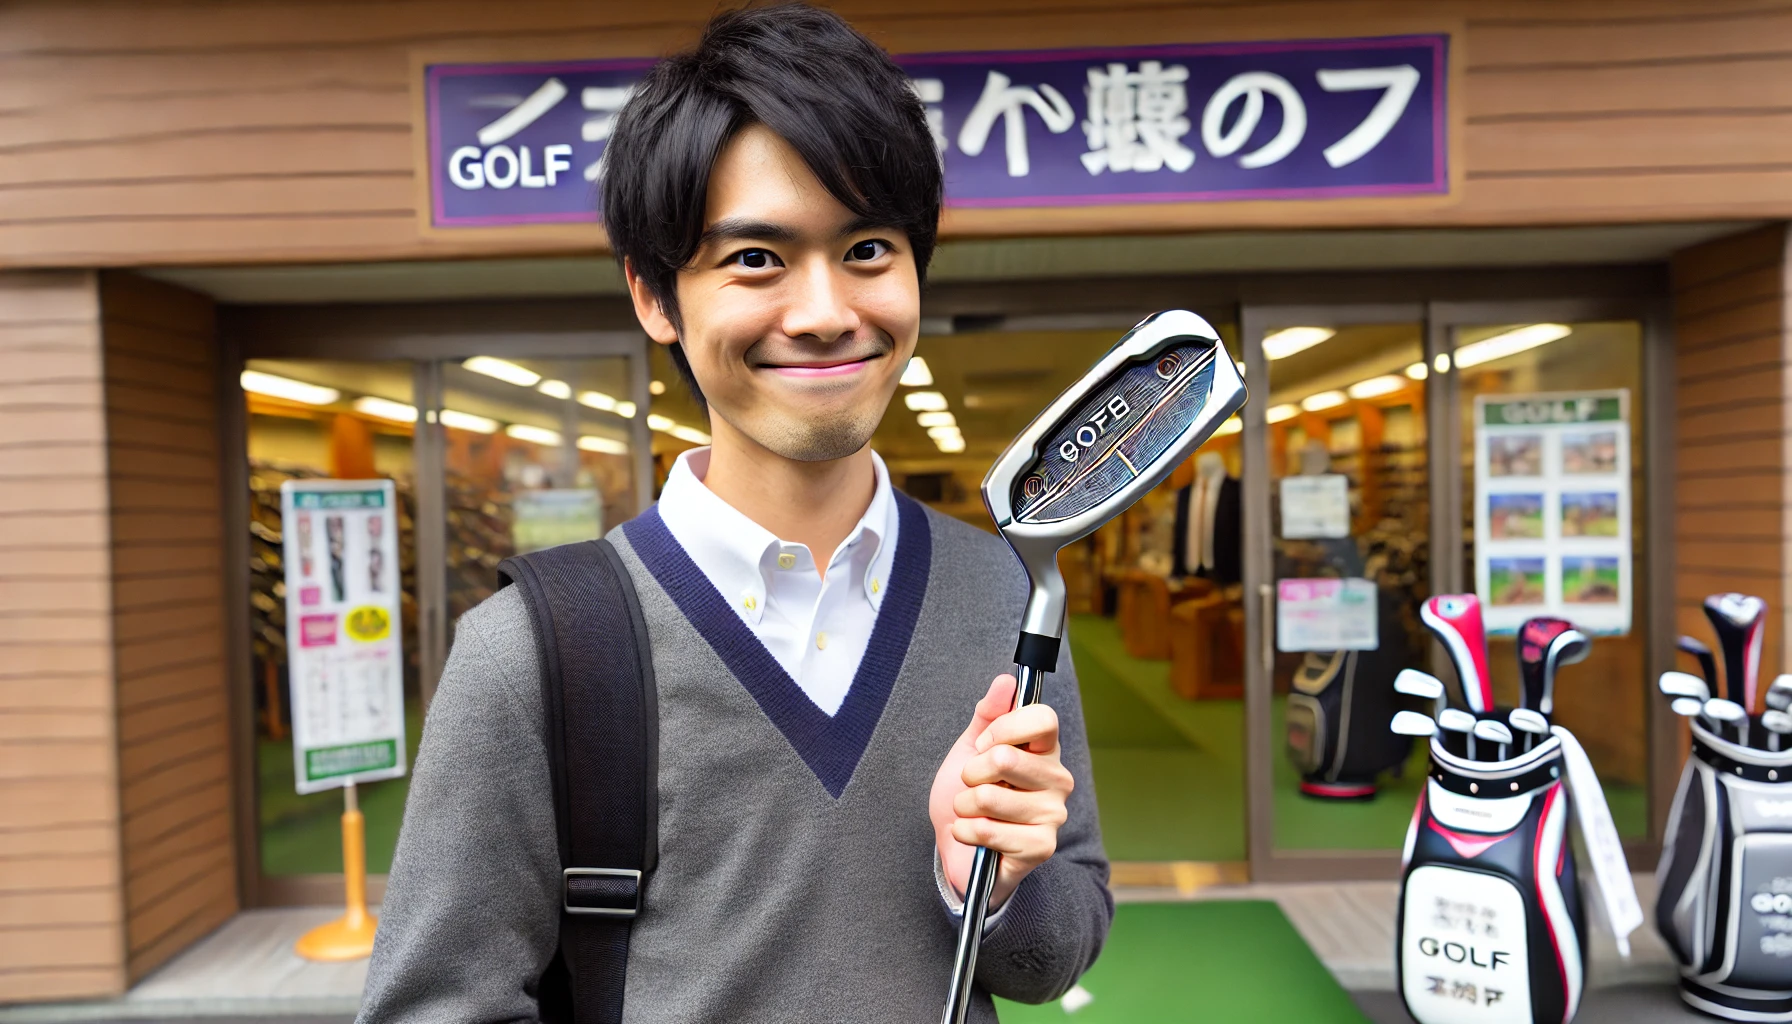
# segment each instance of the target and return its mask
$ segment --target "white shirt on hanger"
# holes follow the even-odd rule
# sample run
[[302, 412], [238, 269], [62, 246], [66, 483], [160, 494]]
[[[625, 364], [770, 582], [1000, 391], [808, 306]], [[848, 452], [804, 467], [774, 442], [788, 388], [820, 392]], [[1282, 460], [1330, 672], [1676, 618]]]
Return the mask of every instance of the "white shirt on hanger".
[[659, 513], [668, 530], [730, 606], [816, 706], [832, 717], [843, 704], [867, 647], [887, 589], [897, 541], [898, 513], [884, 462], [872, 453], [875, 483], [872, 499], [859, 522], [829, 558], [825, 579], [818, 573], [814, 555], [806, 545], [781, 540], [718, 497], [705, 484], [710, 448], [702, 447], [683, 452], [673, 465], [659, 499]]

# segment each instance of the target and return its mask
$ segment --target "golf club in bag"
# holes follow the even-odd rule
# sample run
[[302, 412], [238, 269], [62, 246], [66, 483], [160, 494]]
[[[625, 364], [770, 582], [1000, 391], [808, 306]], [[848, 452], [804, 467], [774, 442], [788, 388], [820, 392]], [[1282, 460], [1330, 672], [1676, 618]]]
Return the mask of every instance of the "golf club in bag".
[[1300, 667], [1296, 669], [1286, 707], [1287, 748], [1292, 763], [1301, 774], [1300, 793], [1316, 799], [1367, 799], [1374, 796], [1379, 775], [1404, 763], [1412, 751], [1412, 738], [1389, 733], [1384, 725], [1398, 709], [1424, 707], [1394, 690], [1394, 679], [1411, 658], [1407, 636], [1398, 616], [1397, 598], [1392, 591], [1378, 591], [1378, 643], [1374, 649], [1307, 653]]
[[[1163, 481], [1245, 403], [1246, 393], [1239, 371], [1210, 324], [1191, 312], [1170, 309], [1142, 320], [1030, 423], [995, 462], [981, 486], [984, 500], [997, 528], [1027, 571], [1032, 586], [1016, 651], [1017, 707], [1040, 702], [1044, 675], [1055, 668], [1065, 620], [1066, 591], [1056, 560], [1060, 549], [1092, 533]], [[962, 1024], [970, 1005], [977, 954], [1000, 857], [985, 847], [976, 851], [965, 894], [965, 907], [943, 1019], [944, 1024]]]
[[[1719, 691], [1715, 671], [1696, 640], [1681, 637], [1680, 650], [1700, 658], [1708, 692], [1701, 694], [1697, 678], [1678, 672], [1663, 673], [1660, 685], [1678, 713], [1688, 716], [1693, 740], [1667, 823], [1658, 871], [1657, 927], [1681, 966], [1681, 996], [1688, 1005], [1719, 1018], [1741, 1021], [1792, 1021], [1792, 751], [1782, 744], [1783, 708], [1776, 707], [1749, 724], [1752, 704], [1740, 703], [1754, 695], [1766, 604], [1757, 598], [1727, 593], [1706, 599], [1705, 607], [1719, 642], [1725, 686]], [[1777, 683], [1767, 696], [1769, 707], [1787, 702]]]

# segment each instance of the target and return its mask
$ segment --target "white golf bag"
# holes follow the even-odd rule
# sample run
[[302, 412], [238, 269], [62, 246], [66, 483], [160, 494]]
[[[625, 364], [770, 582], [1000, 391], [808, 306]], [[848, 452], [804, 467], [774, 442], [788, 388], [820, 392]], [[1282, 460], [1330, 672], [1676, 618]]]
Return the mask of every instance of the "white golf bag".
[[1567, 1024], [1577, 1012], [1586, 986], [1588, 922], [1570, 839], [1570, 821], [1578, 821], [1606, 916], [1622, 951], [1642, 916], [1603, 792], [1576, 739], [1558, 726], [1531, 749], [1499, 761], [1470, 760], [1448, 749], [1440, 736], [1431, 742], [1431, 772], [1407, 835], [1397, 931], [1397, 976], [1405, 1007], [1418, 1024]]
[[1683, 771], [1666, 832], [1658, 874], [1657, 927], [1682, 967], [1682, 998], [1691, 1006], [1715, 1016], [1735, 1021], [1792, 1021], [1792, 784], [1792, 750], [1774, 752], [1742, 746], [1714, 734], [1694, 720], [1692, 752]]

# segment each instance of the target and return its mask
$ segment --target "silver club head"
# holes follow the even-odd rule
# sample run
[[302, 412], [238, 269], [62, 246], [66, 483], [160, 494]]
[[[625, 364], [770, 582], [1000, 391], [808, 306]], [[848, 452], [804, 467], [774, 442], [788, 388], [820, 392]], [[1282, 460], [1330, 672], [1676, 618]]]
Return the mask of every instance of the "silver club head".
[[1403, 710], [1395, 714], [1391, 723], [1392, 732], [1400, 735], [1430, 737], [1436, 734], [1437, 724], [1433, 718], [1416, 712]]
[[1396, 676], [1394, 687], [1397, 692], [1434, 702], [1435, 713], [1440, 713], [1448, 706], [1445, 687], [1441, 680], [1425, 672], [1413, 669], [1404, 669]]
[[1049, 404], [993, 463], [982, 484], [982, 496], [996, 526], [1029, 573], [1032, 589], [1022, 626], [1024, 632], [1052, 638], [1061, 636], [1066, 604], [1065, 587], [1056, 562], [1058, 550], [1096, 531], [1161, 483], [1245, 403], [1246, 391], [1237, 367], [1206, 320], [1185, 310], [1168, 310], [1148, 316], [1125, 335], [1083, 375]]
[[1497, 745], [1498, 760], [1505, 760], [1514, 735], [1506, 724], [1490, 720], [1482, 720], [1477, 722], [1474, 728], [1474, 736], [1480, 741]]
[[1677, 715], [1690, 718], [1702, 715], [1704, 710], [1704, 702], [1698, 699], [1690, 697], [1680, 697], [1674, 699], [1670, 705], [1671, 710]]
[[1737, 732], [1736, 742], [1746, 746], [1748, 742], [1748, 715], [1741, 705], [1728, 699], [1716, 698], [1704, 702], [1704, 712], [1706, 717], [1719, 725], [1720, 736], [1722, 726], [1732, 726]]
[[1519, 708], [1511, 711], [1508, 716], [1508, 721], [1513, 729], [1526, 734], [1523, 749], [1528, 752], [1538, 742], [1550, 735], [1550, 723], [1542, 713], [1531, 709]]
[[1792, 732], [1792, 713], [1778, 709], [1765, 711], [1761, 717], [1762, 726], [1769, 732], [1768, 742], [1770, 751], [1777, 752], [1781, 750], [1783, 737]]
[[1464, 734], [1468, 755], [1472, 760], [1475, 755], [1474, 729], [1476, 721], [1474, 714], [1455, 708], [1446, 708], [1437, 715], [1437, 724], [1443, 730]]
[[1785, 711], [1792, 707], [1792, 674], [1783, 674], [1775, 678], [1770, 686], [1765, 697], [1765, 701], [1768, 707], [1780, 711]]
[[1659, 680], [1659, 688], [1663, 694], [1672, 698], [1692, 698], [1704, 701], [1710, 697], [1709, 688], [1704, 680], [1689, 673], [1678, 671], [1663, 672]]

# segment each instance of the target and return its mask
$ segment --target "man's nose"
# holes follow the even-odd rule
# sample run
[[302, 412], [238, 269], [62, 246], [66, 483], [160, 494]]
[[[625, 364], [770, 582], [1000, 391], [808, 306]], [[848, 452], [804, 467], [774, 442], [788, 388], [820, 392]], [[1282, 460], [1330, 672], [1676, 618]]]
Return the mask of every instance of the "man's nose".
[[862, 322], [852, 302], [852, 290], [843, 273], [831, 260], [817, 259], [801, 264], [798, 273], [789, 276], [788, 304], [782, 327], [785, 334], [793, 338], [811, 337], [829, 343], [857, 332]]

